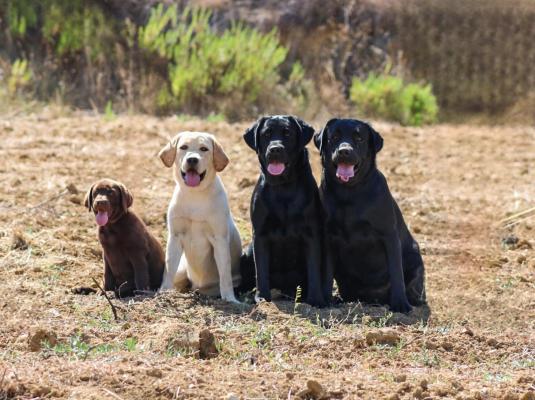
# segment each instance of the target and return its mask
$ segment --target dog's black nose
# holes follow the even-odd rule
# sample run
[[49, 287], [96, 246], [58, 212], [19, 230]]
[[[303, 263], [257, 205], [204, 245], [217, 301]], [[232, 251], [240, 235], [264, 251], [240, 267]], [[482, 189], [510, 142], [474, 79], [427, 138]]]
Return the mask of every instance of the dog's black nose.
[[96, 200], [96, 202], [95, 202], [97, 206], [105, 205], [109, 202], [106, 200], [98, 199], [100, 200]]
[[196, 157], [190, 157], [186, 159], [187, 163], [191, 165], [196, 165], [198, 163], [199, 159]]
[[274, 154], [279, 154], [283, 152], [284, 148], [283, 146], [273, 146], [269, 148], [269, 153]]
[[346, 156], [346, 157], [351, 155], [353, 151], [353, 148], [349, 146], [341, 146], [338, 150], [339, 155], [342, 156]]

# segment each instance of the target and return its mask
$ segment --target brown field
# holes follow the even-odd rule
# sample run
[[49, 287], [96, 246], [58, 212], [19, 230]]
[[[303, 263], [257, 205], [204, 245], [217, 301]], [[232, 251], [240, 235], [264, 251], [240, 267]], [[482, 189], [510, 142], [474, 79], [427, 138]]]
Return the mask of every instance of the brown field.
[[[85, 191], [96, 178], [109, 177], [123, 181], [134, 194], [134, 208], [164, 243], [166, 237], [164, 217], [173, 186], [171, 171], [164, 168], [156, 156], [166, 137], [179, 130], [205, 130], [217, 134], [232, 161], [222, 175], [244, 243], [249, 241], [248, 203], [258, 171], [256, 156], [240, 138], [247, 125], [124, 115], [111, 120], [85, 114], [68, 114], [43, 111], [38, 114], [0, 118], [0, 289], [3, 295], [0, 301], [0, 398], [123, 399], [291, 399], [295, 398], [394, 399], [535, 399], [535, 218], [523, 220], [507, 230], [498, 222], [507, 216], [535, 206], [535, 129], [531, 127], [488, 127], [439, 125], [423, 129], [376, 123], [386, 142], [378, 161], [425, 256], [430, 314], [427, 323], [420, 321], [428, 310], [415, 310], [410, 316], [392, 315], [384, 308], [352, 304], [319, 310], [285, 300], [269, 304], [236, 306], [194, 294], [168, 294], [125, 301], [112, 300], [118, 307], [119, 321], [115, 321], [106, 298], [98, 295], [78, 296], [70, 293], [72, 287], [92, 284], [91, 278], [101, 279], [102, 264], [94, 220], [82, 204]], [[206, 328], [216, 337], [218, 356], [207, 360], [199, 352], [198, 334]], [[310, 145], [315, 173], [320, 172], [317, 151]], [[390, 344], [367, 343], [374, 336]]]

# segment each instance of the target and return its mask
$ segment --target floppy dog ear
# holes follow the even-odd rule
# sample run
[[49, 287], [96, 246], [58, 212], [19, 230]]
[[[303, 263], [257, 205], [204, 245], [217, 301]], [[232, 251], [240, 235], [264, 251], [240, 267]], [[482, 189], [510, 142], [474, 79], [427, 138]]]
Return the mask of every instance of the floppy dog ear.
[[293, 120], [293, 121], [299, 128], [301, 132], [300, 136], [300, 140], [302, 145], [305, 146], [309, 143], [313, 136], [315, 132], [314, 128], [299, 118], [293, 116], [289, 116], [289, 119]]
[[382, 149], [383, 145], [383, 139], [381, 135], [368, 124], [367, 125], [370, 130], [371, 134], [371, 140], [375, 153], [377, 153]]
[[326, 123], [326, 124], [322, 130], [314, 135], [314, 142], [315, 146], [319, 149], [321, 155], [322, 153], [323, 155], [324, 146], [327, 140], [325, 136], [328, 130], [330, 125], [335, 122], [338, 121], [338, 118], [334, 118], [330, 120]]
[[258, 133], [267, 117], [261, 117], [250, 127], [246, 130], [244, 135], [243, 136], [244, 139], [247, 145], [252, 149], [256, 151], [257, 151], [258, 135]]
[[84, 201], [84, 206], [90, 211], [92, 211], [93, 199], [93, 189], [94, 185], [92, 185], [86, 194]]
[[217, 172], [219, 172], [223, 171], [228, 164], [229, 163], [229, 159], [225, 152], [223, 150], [221, 146], [212, 134], [211, 140], [212, 138], [213, 146], [213, 161], [214, 167]]
[[122, 205], [123, 212], [125, 212], [132, 206], [133, 202], [133, 197], [129, 190], [122, 184], [118, 184], [117, 186], [119, 190], [121, 198], [121, 207]]
[[176, 148], [180, 134], [179, 133], [159, 151], [158, 155], [161, 160], [166, 167], [171, 167], [174, 163], [176, 156], [177, 149]]

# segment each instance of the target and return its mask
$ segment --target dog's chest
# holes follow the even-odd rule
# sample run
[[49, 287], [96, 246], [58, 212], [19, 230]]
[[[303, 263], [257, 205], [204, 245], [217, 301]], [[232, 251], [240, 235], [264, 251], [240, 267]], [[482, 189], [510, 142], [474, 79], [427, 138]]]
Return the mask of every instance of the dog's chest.
[[311, 216], [310, 210], [313, 199], [308, 199], [308, 205], [304, 193], [297, 193], [289, 195], [278, 195], [271, 193], [267, 195], [264, 204], [267, 210], [267, 217], [264, 223], [264, 231], [274, 235], [295, 236], [300, 236], [306, 232], [307, 228], [312, 222], [315, 216]]
[[342, 206], [331, 208], [327, 220], [327, 239], [333, 244], [341, 248], [357, 248], [362, 247], [363, 249], [374, 247], [382, 240], [380, 233], [373, 227], [366, 217], [367, 213], [355, 206]]

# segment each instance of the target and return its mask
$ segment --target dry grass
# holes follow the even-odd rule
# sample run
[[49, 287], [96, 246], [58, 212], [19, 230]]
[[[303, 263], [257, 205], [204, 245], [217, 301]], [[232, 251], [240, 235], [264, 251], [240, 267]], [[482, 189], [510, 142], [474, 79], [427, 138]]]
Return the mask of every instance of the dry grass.
[[[139, 399], [227, 398], [286, 399], [298, 396], [356, 399], [398, 398], [529, 399], [535, 389], [535, 287], [534, 220], [524, 220], [506, 230], [499, 225], [500, 219], [533, 207], [535, 172], [535, 129], [526, 127], [437, 126], [418, 130], [377, 123], [386, 143], [378, 160], [413, 232], [421, 244], [427, 269], [427, 282], [431, 314], [427, 324], [418, 322], [428, 313], [422, 309], [409, 316], [389, 314], [385, 308], [352, 304], [320, 310], [282, 300], [271, 304], [237, 306], [191, 294], [173, 294], [122, 301], [115, 300], [120, 321], [114, 321], [107, 299], [99, 295], [77, 296], [70, 293], [72, 286], [91, 285], [91, 278], [100, 278], [102, 268], [93, 219], [81, 204], [84, 192], [96, 178], [107, 176], [122, 180], [134, 193], [134, 207], [163, 243], [165, 239], [164, 216], [173, 185], [170, 171], [163, 168], [155, 156], [166, 136], [181, 129], [207, 130], [217, 134], [232, 161], [222, 176], [228, 191], [232, 210], [245, 242], [249, 240], [248, 204], [258, 169], [255, 157], [240, 138], [247, 124], [210, 123], [138, 116], [122, 116], [111, 121], [83, 114], [61, 115], [44, 112], [34, 115], [18, 115], [0, 120], [0, 227], [1, 309], [0, 342], [0, 398]], [[206, 328], [215, 335], [218, 357], [202, 359], [198, 333]], [[319, 174], [319, 161], [314, 148], [312, 157], [315, 175]]]

